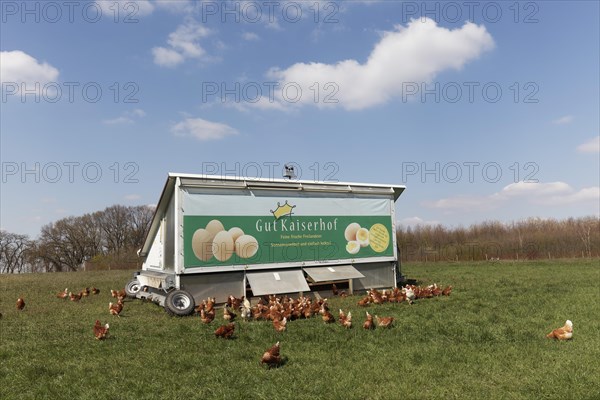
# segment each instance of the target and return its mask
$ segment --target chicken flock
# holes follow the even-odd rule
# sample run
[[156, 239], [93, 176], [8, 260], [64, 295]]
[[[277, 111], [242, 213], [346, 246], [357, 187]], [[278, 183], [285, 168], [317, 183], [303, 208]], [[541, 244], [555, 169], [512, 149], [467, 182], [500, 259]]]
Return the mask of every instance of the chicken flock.
[[[269, 321], [276, 332], [285, 332], [289, 322], [319, 316], [325, 324], [337, 324], [346, 329], [350, 329], [354, 326], [352, 312], [338, 309], [337, 319], [330, 309], [328, 299], [315, 299], [304, 296], [293, 298], [286, 295], [279, 297], [271, 295], [266, 298], [261, 298], [252, 306], [249, 300], [243, 297], [239, 298], [230, 295], [222, 309], [222, 317], [225, 324], [219, 325], [214, 332], [216, 338], [230, 339], [234, 337], [236, 326], [235, 321]], [[435, 284], [423, 287], [411, 285], [401, 288], [380, 291], [376, 289], [372, 289], [366, 292], [366, 296], [360, 299], [356, 305], [366, 307], [372, 304], [399, 303], [405, 301], [411, 305], [416, 299], [428, 298], [438, 296], [450, 296], [452, 289], [451, 285], [443, 289]], [[195, 309], [202, 323], [211, 324], [217, 317], [216, 302], [215, 297], [209, 297], [201, 302]], [[392, 328], [395, 318], [391, 316], [385, 316], [373, 315], [366, 311], [362, 327], [367, 330]], [[270, 368], [281, 365], [282, 359], [279, 353], [280, 343], [278, 342], [263, 354], [261, 362]], [[339, 292], [334, 285], [331, 292], [342, 297], [347, 297], [344, 291]]]
[[[293, 298], [286, 295], [279, 297], [272, 295], [260, 299], [252, 306], [249, 300], [243, 297], [239, 298], [230, 295], [222, 309], [223, 324], [218, 326], [214, 333], [216, 338], [230, 339], [234, 337], [237, 320], [252, 321], [269, 321], [275, 331], [280, 333], [286, 331], [289, 322], [319, 316], [325, 324], [337, 324], [346, 329], [351, 329], [353, 325], [352, 312], [339, 309], [336, 318], [330, 310], [328, 299], [315, 299], [304, 296]], [[366, 307], [388, 303], [397, 303], [406, 302], [412, 305], [416, 300], [444, 296], [451, 296], [452, 286], [440, 287], [435, 284], [424, 286], [408, 285], [387, 290], [370, 289], [356, 304], [360, 307]], [[395, 318], [391, 316], [381, 316], [365, 311], [365, 316], [362, 322], [362, 328], [369, 331], [377, 328], [386, 329], [392, 328]], [[210, 297], [201, 302], [195, 309], [202, 323], [209, 324], [216, 320], [216, 298]], [[270, 368], [280, 366], [282, 362], [279, 341], [262, 354], [260, 362]], [[85, 297], [99, 294], [100, 289], [87, 287], [77, 293], [70, 292], [67, 288], [57, 293], [56, 298], [78, 302]], [[125, 290], [111, 290], [111, 296], [116, 299], [116, 303], [110, 302], [108, 310], [111, 315], [119, 317], [124, 307], [124, 301], [127, 296]], [[564, 326], [553, 330], [545, 337], [560, 340], [571, 340], [573, 333], [573, 323], [568, 319]], [[96, 340], [105, 340], [108, 336], [110, 327], [108, 323], [103, 324], [97, 319], [92, 329]], [[22, 311], [26, 305], [24, 297], [20, 296], [16, 303], [17, 310]], [[334, 296], [347, 297], [344, 291], [338, 291], [334, 284], [331, 289]]]

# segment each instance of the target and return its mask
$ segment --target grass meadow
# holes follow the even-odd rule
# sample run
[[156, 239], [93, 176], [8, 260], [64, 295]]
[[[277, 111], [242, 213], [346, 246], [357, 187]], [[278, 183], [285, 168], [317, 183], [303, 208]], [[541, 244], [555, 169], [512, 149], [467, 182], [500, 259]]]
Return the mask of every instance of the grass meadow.
[[[351, 309], [355, 326], [347, 331], [337, 324], [325, 325], [319, 317], [289, 322], [285, 333], [276, 333], [269, 321], [237, 322], [234, 340], [216, 339], [213, 332], [222, 323], [221, 314], [209, 325], [202, 324], [198, 317], [171, 318], [161, 307], [138, 300], [127, 300], [120, 318], [109, 315], [110, 289], [122, 288], [132, 275], [130, 271], [63, 273], [0, 276], [0, 399], [412, 399], [599, 399], [600, 395], [600, 264], [598, 260], [554, 260], [529, 262], [425, 263], [403, 265], [403, 274], [421, 284], [454, 285], [452, 296], [418, 300], [415, 304], [399, 303], [362, 308], [355, 305], [360, 296], [329, 299], [332, 311]], [[279, 340], [285, 365], [269, 370], [258, 363], [263, 352]], [[397, 319], [391, 329], [362, 330], [365, 311], [382, 316], [393, 316]], [[101, 293], [75, 303], [56, 298], [56, 293], [67, 287], [75, 293], [87, 286], [100, 288]], [[563, 325], [567, 318], [574, 322], [574, 335], [571, 341], [559, 342], [544, 338], [549, 331]], [[92, 329], [95, 319], [110, 323], [110, 337], [103, 342], [94, 339]], [[23, 296], [27, 305], [22, 312], [14, 308], [18, 296]]]

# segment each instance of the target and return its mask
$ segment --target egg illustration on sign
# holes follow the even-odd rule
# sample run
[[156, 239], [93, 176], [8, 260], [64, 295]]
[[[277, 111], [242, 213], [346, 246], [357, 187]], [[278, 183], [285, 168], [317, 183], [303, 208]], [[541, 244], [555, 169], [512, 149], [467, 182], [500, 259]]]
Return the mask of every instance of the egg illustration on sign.
[[356, 240], [356, 235], [357, 231], [362, 227], [359, 224], [354, 222], [354, 223], [349, 224], [346, 228], [344, 234], [346, 240], [348, 241], [352, 241]]
[[212, 246], [212, 250], [215, 257], [218, 261], [227, 261], [232, 255], [234, 251], [234, 242], [231, 234], [227, 231], [223, 230], [216, 234], [213, 240]]
[[244, 233], [242, 229], [238, 227], [233, 227], [229, 229], [229, 233], [230, 233], [234, 242], [241, 236], [245, 234]]
[[356, 235], [356, 240], [360, 246], [361, 247], [365, 247], [369, 245], [369, 232], [370, 231], [365, 228], [361, 228], [357, 230]]
[[348, 253], [354, 255], [358, 253], [361, 248], [369, 245], [369, 230], [360, 226], [357, 222], [351, 222], [346, 228], [344, 232], [344, 236], [347, 241], [346, 250]]
[[239, 257], [244, 259], [253, 257], [257, 253], [258, 249], [258, 241], [253, 236], [249, 235], [243, 235], [238, 237], [235, 243], [235, 251], [238, 256]]
[[358, 241], [356, 241], [352, 240], [354, 241], [349, 241], [346, 246], [346, 251], [350, 254], [355, 255], [353, 254], [357, 254], [361, 247], [361, 246]]
[[214, 236], [210, 231], [201, 228], [196, 230], [193, 235], [192, 240], [192, 249], [195, 256], [199, 259], [203, 261], [207, 261], [213, 256], [212, 245], [213, 240]]
[[229, 261], [234, 253], [241, 259], [247, 259], [256, 255], [258, 251], [259, 245], [257, 239], [251, 235], [245, 234], [243, 230], [239, 227], [233, 227], [228, 230], [226, 230], [222, 222], [215, 218], [207, 223], [206, 227], [198, 229], [194, 232], [192, 239], [192, 249], [195, 256], [202, 261], [209, 261], [213, 256], [217, 261], [224, 262]]
[[225, 230], [225, 229], [222, 223], [218, 220], [214, 219], [214, 220], [209, 221], [207, 225], [206, 226], [206, 230], [212, 233], [214, 237], [217, 233], [218, 233]]

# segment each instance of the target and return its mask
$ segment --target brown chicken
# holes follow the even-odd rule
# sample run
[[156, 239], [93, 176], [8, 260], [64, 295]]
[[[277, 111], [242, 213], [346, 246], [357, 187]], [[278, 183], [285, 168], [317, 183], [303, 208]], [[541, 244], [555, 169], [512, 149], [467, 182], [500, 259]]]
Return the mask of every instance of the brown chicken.
[[215, 330], [215, 336], [227, 339], [231, 338], [234, 332], [235, 328], [235, 324], [231, 323], [228, 323], [230, 324], [220, 326], [220, 327]]
[[263, 355], [261, 359], [261, 364], [267, 364], [268, 368], [280, 366], [281, 363], [280, 348], [280, 342], [278, 342], [266, 351]]
[[374, 304], [383, 304], [386, 300], [382, 295], [377, 289], [371, 289], [370, 294], [371, 297]]
[[124, 289], [118, 290], [120, 291], [112, 290], [111, 288], [111, 296], [115, 298], [117, 298], [117, 300], [119, 300], [123, 301], [126, 297], [126, 293]]
[[81, 291], [80, 294], [84, 297], [88, 297], [90, 293], [90, 291], [89, 287], [87, 287]]
[[69, 296], [68, 292], [68, 288], [65, 288], [65, 290], [57, 294], [57, 298], [65, 299]]
[[203, 308], [200, 312], [200, 317], [202, 322], [206, 324], [207, 324], [211, 323], [214, 319], [215, 317], [215, 313], [213, 312], [206, 312]]
[[363, 324], [363, 328], [368, 330], [375, 329], [375, 326], [373, 322], [373, 316], [366, 312], [366, 320]]
[[91, 293], [95, 295], [100, 293], [100, 290], [98, 288], [92, 287], [91, 292]]
[[81, 300], [81, 294], [75, 294], [71, 292], [69, 292], [69, 295], [70, 301], [76, 302], [80, 300]]
[[23, 298], [21, 297], [19, 297], [16, 302], [16, 309], [19, 310], [23, 310], [25, 306], [25, 302]]
[[274, 329], [278, 332], [284, 332], [286, 329], [287, 322], [287, 318], [284, 317], [283, 319], [279, 320], [273, 320], [273, 325]]
[[389, 328], [392, 326], [394, 319], [394, 317], [381, 317], [381, 318], [376, 315], [375, 317], [377, 322], [377, 326], [383, 328]]
[[358, 301], [357, 305], [363, 307], [365, 307], [369, 305], [371, 300], [369, 296], [365, 297], [359, 301]]
[[573, 332], [573, 323], [569, 320], [567, 320], [564, 326], [560, 328], [554, 330], [545, 336], [548, 338], [553, 338], [559, 340], [568, 340], [572, 338]]
[[96, 320], [94, 328], [94, 335], [97, 340], [101, 340], [105, 339], [109, 332], [109, 325], [108, 323], [103, 326], [99, 320]]
[[325, 323], [329, 324], [330, 323], [334, 323], [335, 321], [334, 315], [330, 313], [332, 312], [326, 311], [322, 314], [322, 319]]
[[334, 282], [332, 285], [332, 293], [335, 297], [336, 296], [338, 295], [338, 291], [337, 287]]
[[351, 328], [352, 324], [352, 316], [350, 311], [347, 315], [346, 315], [341, 308], [340, 310], [339, 308], [339, 323], [343, 326], [348, 329]]
[[223, 309], [223, 318], [228, 321], [233, 322], [237, 315], [231, 310], [229, 308], [226, 304]]
[[227, 300], [227, 304], [230, 308], [234, 310], [238, 310], [241, 306], [243, 301], [243, 298], [237, 298], [231, 295], [230, 295]]
[[120, 299], [116, 304], [113, 304], [111, 301], [109, 304], [109, 311], [111, 315], [115, 315], [119, 317], [120, 317], [120, 314], [123, 308], [123, 304]]
[[212, 297], [214, 298], [208, 298], [208, 300], [206, 302], [205, 309], [207, 313], [213, 312], [214, 306], [216, 302], [216, 298]]
[[446, 287], [446, 288], [442, 290], [442, 295], [445, 296], [450, 296], [450, 295], [452, 291], [452, 286], [450, 286]]

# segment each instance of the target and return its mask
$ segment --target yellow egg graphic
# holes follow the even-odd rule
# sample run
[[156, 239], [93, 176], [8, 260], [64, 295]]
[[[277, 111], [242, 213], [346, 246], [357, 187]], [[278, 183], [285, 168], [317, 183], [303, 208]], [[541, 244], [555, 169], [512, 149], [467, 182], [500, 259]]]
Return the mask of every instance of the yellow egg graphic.
[[346, 251], [350, 254], [355, 255], [353, 254], [357, 254], [361, 247], [359, 243], [356, 241], [349, 241], [346, 246]]
[[356, 235], [356, 240], [359, 244], [361, 247], [365, 247], [369, 245], [369, 232], [370, 231], [365, 228], [361, 228], [357, 230]]

